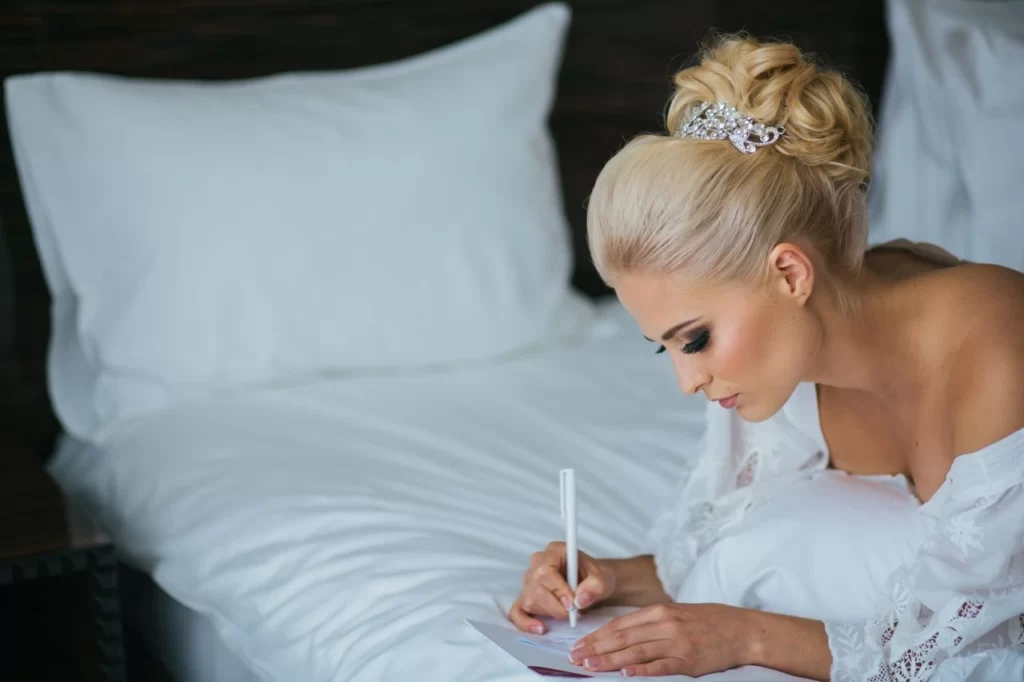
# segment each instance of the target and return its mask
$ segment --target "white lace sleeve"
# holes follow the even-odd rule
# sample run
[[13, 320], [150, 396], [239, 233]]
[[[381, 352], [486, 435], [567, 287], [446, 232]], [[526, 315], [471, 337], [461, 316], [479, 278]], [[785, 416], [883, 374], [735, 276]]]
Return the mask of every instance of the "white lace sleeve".
[[[699, 555], [715, 539], [716, 531], [711, 524], [710, 503], [712, 498], [711, 485], [716, 463], [709, 457], [700, 457], [695, 464], [685, 466], [674, 497], [674, 502], [656, 519], [649, 536], [658, 576], [667, 594], [674, 596]], [[704, 452], [708, 438], [706, 432]]]
[[888, 580], [882, 598], [869, 623], [825, 623], [833, 661], [831, 675], [832, 682], [917, 682], [947, 680], [1024, 680], [1024, 429], [979, 452], [957, 458], [942, 488], [922, 509], [934, 509], [935, 527], [913, 563], [899, 569]]
[[[706, 428], [699, 459], [684, 472], [672, 505], [655, 520], [649, 538], [659, 578], [667, 594], [674, 598], [701, 553], [715, 541], [723, 531], [738, 522], [757, 502], [770, 496], [773, 489], [797, 477], [809, 475], [825, 467], [827, 462], [821, 445], [795, 424], [790, 410], [758, 424], [746, 423], [734, 412], [709, 403], [706, 415]], [[814, 399], [813, 385], [802, 386], [792, 400], [794, 405]]]

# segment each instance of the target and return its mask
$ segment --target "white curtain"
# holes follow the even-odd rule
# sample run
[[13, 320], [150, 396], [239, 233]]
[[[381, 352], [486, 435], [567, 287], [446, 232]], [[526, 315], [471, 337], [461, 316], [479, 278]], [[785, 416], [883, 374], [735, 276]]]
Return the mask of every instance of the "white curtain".
[[967, 260], [996, 263], [1024, 271], [1024, 0], [889, 0], [887, 8], [892, 51], [882, 102], [872, 184], [869, 195], [872, 243], [901, 237], [935, 243]]

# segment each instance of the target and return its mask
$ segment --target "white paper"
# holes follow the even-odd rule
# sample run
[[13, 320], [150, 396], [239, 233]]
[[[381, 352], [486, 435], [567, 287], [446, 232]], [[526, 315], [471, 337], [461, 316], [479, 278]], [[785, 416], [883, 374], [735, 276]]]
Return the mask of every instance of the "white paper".
[[580, 619], [575, 629], [571, 627], [568, 621], [543, 619], [548, 629], [543, 636], [519, 632], [521, 636], [536, 646], [557, 652], [567, 656], [573, 647], [576, 641], [599, 628], [615, 616], [608, 614], [603, 614]]
[[[605, 607], [582, 613], [576, 628], [572, 630], [567, 621], [543, 620], [548, 629], [544, 636], [520, 632], [509, 621], [499, 625], [466, 619], [467, 623], [522, 664], [544, 675], [555, 676], [551, 671], [560, 671], [580, 678], [599, 677], [622, 677], [620, 672], [591, 672], [568, 661], [568, 653], [576, 640], [597, 629], [613, 618], [637, 610], [631, 607]], [[735, 669], [700, 677], [701, 682], [810, 682], [778, 671], [752, 666], [745, 666]], [[656, 680], [660, 682], [684, 682], [698, 679], [682, 675], [674, 675], [655, 678], [633, 678]]]
[[538, 672], [537, 668], [560, 671], [586, 677], [621, 677], [620, 672], [590, 672], [581, 666], [572, 664], [568, 658], [568, 654], [577, 640], [594, 631], [615, 617], [634, 611], [632, 607], [610, 607], [582, 613], [575, 629], [565, 620], [542, 619], [547, 628], [544, 636], [521, 632], [510, 623], [499, 625], [470, 620], [465, 621], [484, 636], [518, 661]]

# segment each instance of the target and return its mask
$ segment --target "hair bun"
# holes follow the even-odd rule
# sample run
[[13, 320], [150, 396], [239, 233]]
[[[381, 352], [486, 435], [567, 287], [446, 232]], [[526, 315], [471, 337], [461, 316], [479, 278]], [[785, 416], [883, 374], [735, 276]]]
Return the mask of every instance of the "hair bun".
[[699, 64], [679, 71], [674, 78], [676, 90], [668, 109], [667, 124], [670, 135], [677, 131], [692, 107], [701, 101], [725, 101], [735, 106], [744, 114], [765, 125], [784, 126], [785, 134], [771, 149], [809, 165], [822, 168], [834, 182], [863, 184], [869, 176], [872, 128], [865, 95], [841, 74], [818, 65], [793, 44], [781, 42], [763, 42], [747, 36], [723, 35], [701, 50]]

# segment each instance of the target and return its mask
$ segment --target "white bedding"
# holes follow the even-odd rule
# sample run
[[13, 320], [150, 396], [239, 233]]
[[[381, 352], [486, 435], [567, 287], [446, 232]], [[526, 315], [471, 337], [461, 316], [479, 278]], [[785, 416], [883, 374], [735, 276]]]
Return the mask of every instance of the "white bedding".
[[[666, 358], [655, 355], [618, 306], [608, 306], [602, 324], [576, 344], [455, 371], [339, 379], [262, 389], [186, 404], [133, 421], [93, 449], [66, 442], [51, 466], [56, 479], [111, 533], [127, 560], [148, 573], [172, 597], [209, 618], [225, 643], [264, 680], [523, 681], [538, 679], [462, 624], [463, 617], [499, 623], [517, 591], [529, 554], [560, 535], [557, 470], [568, 465], [578, 468], [580, 548], [601, 557], [642, 553], [649, 524], [672, 490], [685, 458], [696, 456], [703, 415], [702, 401], [681, 396]], [[751, 667], [712, 677], [723, 682], [795, 679]], [[397, 329], [414, 345], [417, 330]]]

